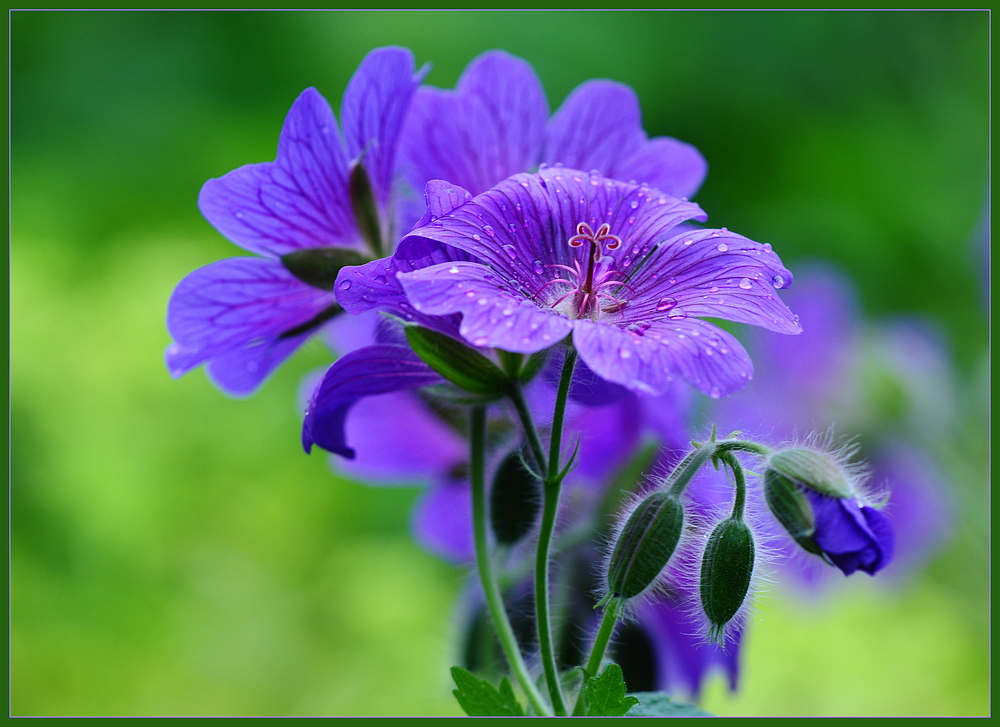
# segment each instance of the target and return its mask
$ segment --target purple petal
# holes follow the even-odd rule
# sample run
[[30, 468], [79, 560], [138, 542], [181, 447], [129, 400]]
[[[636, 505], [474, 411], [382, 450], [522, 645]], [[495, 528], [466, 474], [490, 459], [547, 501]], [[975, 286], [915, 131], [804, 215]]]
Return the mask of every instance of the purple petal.
[[356, 403], [346, 424], [346, 440], [350, 441], [355, 453], [354, 460], [338, 460], [337, 467], [348, 474], [373, 484], [394, 484], [420, 482], [437, 479], [468, 461], [467, 445], [462, 437], [431, 411], [412, 391], [401, 391], [364, 398]]
[[397, 144], [407, 109], [419, 83], [430, 69], [426, 67], [414, 76], [414, 56], [408, 49], [397, 47], [385, 47], [373, 50], [366, 55], [347, 86], [342, 100], [341, 115], [347, 152], [351, 160], [363, 159], [378, 200], [383, 208], [387, 205], [392, 186]]
[[442, 383], [445, 381], [406, 346], [375, 345], [347, 354], [332, 365], [314, 394], [303, 424], [302, 440], [305, 451], [310, 452], [313, 444], [350, 459], [354, 458], [356, 452], [346, 445], [345, 422], [348, 411], [361, 398], [400, 390]]
[[415, 95], [403, 134], [402, 151], [411, 184], [418, 190], [430, 179], [446, 179], [477, 194], [486, 190], [510, 175], [527, 170], [536, 164], [543, 140], [548, 108], [541, 85], [529, 63], [501, 51], [490, 51], [474, 59], [463, 73], [454, 92], [423, 86]]
[[168, 304], [167, 327], [175, 342], [167, 349], [166, 358], [171, 375], [176, 378], [199, 364], [209, 361], [209, 374], [224, 390], [235, 395], [247, 395], [257, 388], [273, 369], [313, 333], [313, 328], [294, 335], [287, 335], [311, 321], [318, 320], [336, 303], [333, 293], [306, 285], [289, 273], [278, 260], [244, 257], [226, 259], [198, 269], [184, 278], [175, 289]]
[[487, 266], [470, 262], [454, 262], [441, 264], [397, 275], [408, 298], [419, 313], [438, 316], [456, 313], [462, 313], [460, 335], [476, 346], [488, 346], [521, 353], [533, 353], [553, 345], [570, 333], [573, 324], [566, 317], [553, 311], [539, 307], [523, 297], [515, 295], [498, 287], [495, 274]]
[[341, 246], [360, 248], [361, 244], [347, 191], [348, 166], [338, 136], [336, 121], [326, 100], [313, 88], [307, 88], [296, 100], [286, 118], [279, 138], [277, 159], [273, 162], [245, 165], [219, 178], [206, 181], [199, 196], [199, 207], [206, 219], [230, 240], [252, 252], [275, 257], [300, 249], [316, 247]]
[[432, 552], [454, 563], [469, 563], [475, 559], [472, 514], [471, 489], [465, 481], [445, 481], [433, 487], [421, 500], [414, 513], [412, 526], [417, 540]]
[[688, 198], [693, 197], [700, 187], [707, 173], [707, 163], [701, 154], [694, 146], [669, 137], [656, 137], [647, 141], [629, 158], [616, 167], [617, 178], [640, 180], [671, 196]]
[[600, 376], [642, 394], [655, 396], [667, 392], [676, 378], [682, 378], [699, 390], [715, 398], [731, 393], [744, 385], [752, 375], [752, 363], [740, 343], [728, 333], [708, 323], [695, 319], [653, 323], [644, 330], [628, 330], [587, 320], [575, 320], [573, 339], [582, 359]]
[[597, 407], [573, 406], [567, 415], [565, 441], [570, 445], [575, 445], [575, 438], [580, 437], [580, 453], [577, 465], [570, 479], [587, 478], [591, 484], [602, 489], [606, 488], [610, 479], [634, 452], [642, 433], [642, 421], [639, 400], [633, 396], [625, 396], [612, 403]]
[[605, 80], [592, 80], [582, 84], [572, 91], [549, 122], [542, 160], [550, 164], [559, 163], [569, 168], [587, 170], [596, 169], [606, 176], [618, 179], [635, 178], [620, 175], [622, 163], [638, 152], [647, 139], [641, 125], [641, 113], [637, 96], [629, 86]]
[[622, 321], [632, 322], [670, 318], [681, 316], [712, 317], [760, 326], [783, 334], [797, 334], [802, 329], [792, 313], [777, 296], [776, 289], [790, 286], [793, 277], [769, 247], [723, 229], [698, 231], [676, 236], [658, 246], [643, 266], [640, 274], [634, 274], [629, 283], [634, 290]]
[[847, 576], [859, 569], [872, 574], [884, 567], [891, 559], [894, 544], [891, 527], [884, 515], [869, 507], [861, 507], [851, 498], [829, 498], [806, 488], [806, 494], [812, 506], [816, 522], [815, 542]]

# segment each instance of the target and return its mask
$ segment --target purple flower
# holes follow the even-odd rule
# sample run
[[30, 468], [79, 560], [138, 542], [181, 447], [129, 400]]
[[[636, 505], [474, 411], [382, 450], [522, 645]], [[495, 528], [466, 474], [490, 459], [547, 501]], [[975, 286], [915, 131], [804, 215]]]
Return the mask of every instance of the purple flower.
[[166, 350], [166, 363], [174, 378], [205, 362], [210, 376], [229, 395], [249, 395], [289, 355], [339, 311], [333, 284], [340, 266], [384, 254], [380, 246], [395, 239], [396, 222], [390, 213], [396, 173], [396, 152], [404, 115], [423, 73], [414, 74], [413, 54], [403, 48], [375, 49], [365, 57], [344, 93], [341, 111], [342, 133], [326, 100], [313, 88], [306, 89], [295, 101], [281, 130], [276, 161], [246, 165], [203, 185], [198, 202], [203, 215], [226, 237], [259, 257], [240, 257], [215, 262], [188, 275], [175, 289], [168, 306], [167, 324], [174, 341]]
[[[752, 365], [740, 343], [728, 333], [699, 319], [698, 315], [755, 324], [783, 333], [798, 333], [801, 328], [774, 291], [790, 284], [791, 275], [770, 248], [723, 229], [677, 233], [680, 222], [706, 217], [697, 205], [664, 195], [652, 188], [558, 167], [516, 176], [416, 228], [401, 244], [393, 264], [401, 266], [414, 248], [430, 241], [465, 253], [470, 258], [395, 273], [411, 305], [421, 314], [439, 316], [461, 314], [460, 335], [473, 344], [524, 353], [538, 352], [570, 335], [582, 359], [599, 377], [646, 395], [661, 394], [679, 377], [715, 398], [741, 388], [752, 376]], [[377, 277], [377, 271], [345, 269], [340, 281]], [[443, 193], [440, 187], [427, 185], [428, 202]], [[369, 296], [369, 306], [378, 304], [377, 296]], [[436, 206], [442, 210], [451, 208], [451, 201]]]
[[572, 91], [550, 120], [544, 90], [529, 63], [501, 51], [490, 51], [474, 59], [463, 72], [454, 91], [424, 86], [416, 94], [404, 128], [401, 156], [411, 185], [419, 191], [431, 179], [444, 179], [478, 195], [511, 175], [534, 170], [540, 164], [562, 164], [570, 168], [595, 169], [606, 176], [622, 180], [637, 179], [674, 196], [692, 196], [700, 186], [708, 166], [695, 147], [665, 136], [648, 139], [642, 128], [639, 101], [631, 87], [605, 80], [589, 80]]
[[860, 503], [852, 497], [840, 498], [824, 496], [808, 488], [802, 488], [811, 506], [815, 520], [815, 531], [813, 538], [819, 548], [847, 576], [859, 569], [872, 576], [892, 561], [895, 540], [892, 527], [887, 517], [878, 510]]

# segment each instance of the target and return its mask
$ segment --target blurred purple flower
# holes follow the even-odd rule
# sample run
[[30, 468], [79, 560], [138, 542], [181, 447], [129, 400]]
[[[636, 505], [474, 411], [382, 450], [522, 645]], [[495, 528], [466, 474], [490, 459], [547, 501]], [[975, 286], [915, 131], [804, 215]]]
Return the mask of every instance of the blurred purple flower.
[[[739, 342], [728, 333], [696, 317], [705, 316], [755, 324], [785, 333], [797, 333], [801, 328], [774, 292], [790, 284], [791, 276], [770, 248], [723, 229], [678, 233], [677, 226], [685, 220], [706, 218], [697, 205], [667, 196], [649, 188], [559, 167], [515, 176], [475, 198], [452, 208], [453, 188], [448, 203], [437, 206], [451, 212], [414, 229], [386, 270], [374, 270], [374, 265], [344, 270], [340, 283], [360, 278], [385, 279], [412, 254], [407, 241], [429, 241], [464, 252], [469, 258], [395, 272], [412, 307], [422, 314], [440, 316], [461, 314], [460, 335], [473, 344], [529, 354], [550, 347], [570, 334], [582, 360], [600, 377], [645, 395], [662, 394], [678, 376], [714, 398], [741, 388], [752, 375], [752, 364]], [[367, 306], [379, 304], [367, 283]], [[433, 185], [428, 185], [428, 200], [443, 193]]]
[[[412, 54], [406, 49], [392, 47], [373, 50], [364, 59], [345, 90], [341, 109], [342, 137], [327, 101], [313, 87], [302, 92], [293, 105], [281, 130], [276, 161], [246, 165], [203, 185], [198, 204], [205, 217], [228, 239], [260, 257], [230, 258], [198, 269], [179, 282], [168, 305], [167, 325], [174, 342], [166, 350], [166, 364], [174, 378], [205, 362], [211, 379], [227, 393], [238, 396], [251, 394], [280, 363], [339, 311], [333, 288], [338, 266], [352, 259], [343, 253], [356, 253], [354, 262], [362, 261], [368, 252], [363, 227], [376, 225], [383, 240], [395, 240], [390, 211], [396, 172], [396, 152], [404, 115], [424, 72], [415, 74]], [[369, 187], [376, 220], [367, 219], [359, 185]]]
[[[724, 432], [738, 430], [776, 444], [793, 441], [837, 423], [841, 435], [871, 427], [873, 436], [866, 438], [866, 450], [870, 452], [870, 479], [877, 489], [892, 489], [887, 505], [880, 511], [867, 507], [853, 508], [821, 502], [820, 511], [853, 532], [855, 523], [864, 541], [876, 549], [863, 557], [842, 559], [848, 570], [882, 568], [892, 559], [889, 575], [911, 570], [939, 545], [948, 528], [948, 507], [941, 476], [931, 457], [900, 437], [900, 428], [940, 432], [940, 424], [919, 421], [934, 416], [946, 422], [951, 415], [949, 366], [939, 336], [914, 320], [874, 326], [870, 335], [863, 324], [851, 283], [845, 276], [826, 266], [804, 266], [797, 274], [795, 289], [789, 292], [788, 301], [800, 317], [804, 333], [794, 338], [758, 331], [749, 344], [758, 370], [753, 382], [737, 394], [714, 404], [706, 416]], [[775, 522], [761, 522], [775, 534], [772, 547], [781, 553], [782, 568], [803, 584], [818, 585], [830, 577], [831, 569], [793, 543]], [[895, 533], [895, 545], [887, 547], [867, 518], [887, 519]], [[866, 545], [845, 550], [847, 538], [837, 544], [827, 543], [837, 552], [865, 553]], [[872, 413], [871, 399], [878, 399]]]

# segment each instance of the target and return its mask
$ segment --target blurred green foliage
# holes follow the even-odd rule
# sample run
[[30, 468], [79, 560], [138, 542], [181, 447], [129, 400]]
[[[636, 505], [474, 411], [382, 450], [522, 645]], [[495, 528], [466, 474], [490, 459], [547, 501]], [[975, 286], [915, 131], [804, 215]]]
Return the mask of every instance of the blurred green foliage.
[[337, 108], [343, 88], [363, 55], [374, 46], [400, 43], [434, 66], [427, 82], [450, 88], [467, 62], [481, 51], [499, 46], [533, 63], [555, 107], [575, 85], [591, 77], [612, 77], [638, 90], [649, 135], [672, 135], [698, 146], [711, 166], [699, 200], [714, 222], [774, 245], [789, 266], [816, 256], [832, 260], [855, 278], [866, 314], [924, 313], [940, 326], [953, 352], [964, 394], [963, 427], [943, 449], [958, 506], [952, 544], [916, 582], [889, 584], [854, 579], [827, 600], [804, 601], [787, 593], [762, 603], [762, 614], [748, 640], [743, 686], [735, 698], [713, 681], [704, 705], [719, 714], [986, 714], [988, 709], [986, 464], [989, 22], [986, 12], [446, 12], [17, 12], [11, 14], [11, 398], [12, 451], [11, 708], [14, 715], [110, 714], [458, 714], [446, 668], [454, 663], [455, 605], [465, 575], [422, 552], [408, 537], [408, 514], [418, 489], [370, 489], [332, 474], [322, 456], [301, 453], [295, 394], [301, 375], [330, 361], [320, 343], [309, 345], [248, 401], [227, 400], [198, 371], [174, 383], [163, 366], [165, 304], [175, 283], [198, 266], [243, 252], [216, 233], [197, 213], [200, 184], [242, 164], [273, 159], [280, 124], [295, 95], [316, 85]]

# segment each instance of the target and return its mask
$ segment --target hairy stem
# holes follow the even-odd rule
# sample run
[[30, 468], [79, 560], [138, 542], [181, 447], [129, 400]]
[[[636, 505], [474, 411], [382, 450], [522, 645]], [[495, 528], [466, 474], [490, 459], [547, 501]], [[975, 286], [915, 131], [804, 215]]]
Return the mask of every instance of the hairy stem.
[[485, 407], [473, 406], [471, 413], [471, 476], [475, 550], [479, 574], [484, 590], [488, 607], [506, 658], [517, 680], [537, 714], [551, 716], [552, 712], [534, 683], [527, 669], [505, 610], [488, 550], [485, 486]]
[[597, 676], [601, 663], [621, 610], [621, 599], [612, 599], [604, 610], [602, 621], [591, 651], [586, 667], [588, 676]]

